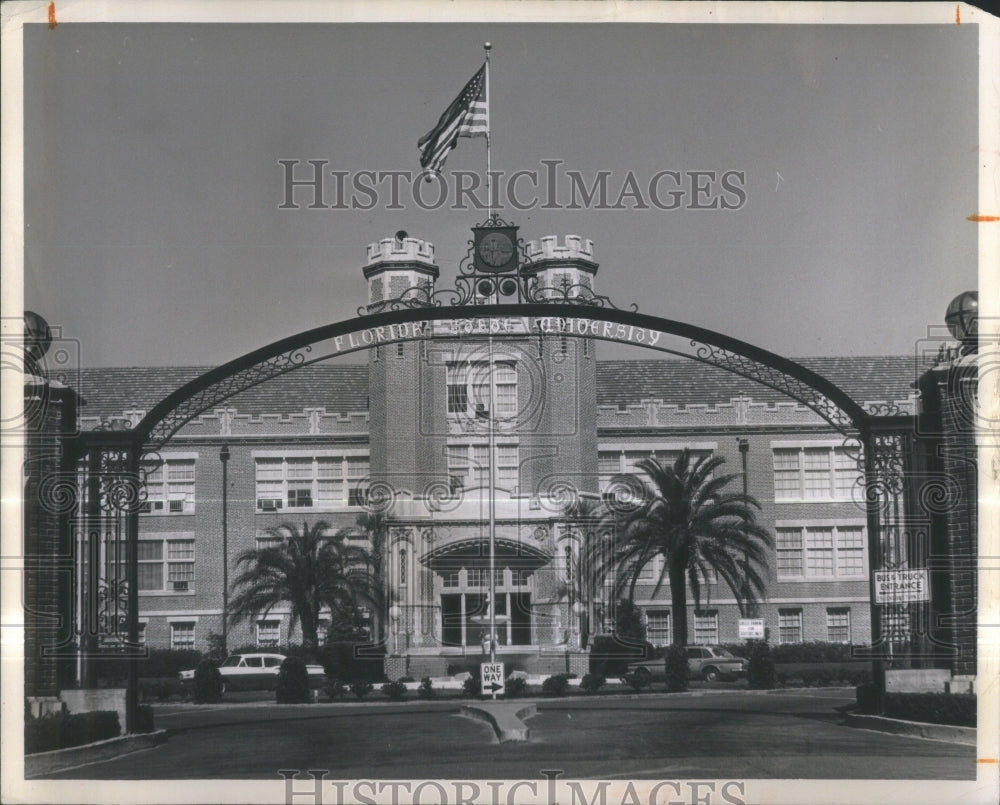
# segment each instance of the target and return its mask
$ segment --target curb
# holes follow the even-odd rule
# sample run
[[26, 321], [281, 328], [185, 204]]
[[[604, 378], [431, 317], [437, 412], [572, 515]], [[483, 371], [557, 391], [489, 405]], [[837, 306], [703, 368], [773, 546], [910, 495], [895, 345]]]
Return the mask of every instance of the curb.
[[947, 742], [975, 747], [977, 743], [977, 728], [916, 722], [871, 715], [845, 714], [845, 724], [851, 727]]
[[529, 741], [530, 729], [521, 720], [537, 715], [537, 707], [535, 703], [509, 704], [505, 703], [464, 705], [460, 709], [461, 714], [490, 724], [500, 742]]
[[24, 777], [27, 778], [58, 771], [80, 765], [106, 760], [143, 749], [150, 748], [166, 741], [168, 733], [164, 728], [150, 733], [126, 735], [80, 746], [25, 755], [24, 760]]

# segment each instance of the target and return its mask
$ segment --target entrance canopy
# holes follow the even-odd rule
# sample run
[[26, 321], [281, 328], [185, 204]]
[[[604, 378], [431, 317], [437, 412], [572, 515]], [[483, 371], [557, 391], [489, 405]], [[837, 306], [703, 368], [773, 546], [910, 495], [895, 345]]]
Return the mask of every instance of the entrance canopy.
[[[489, 562], [489, 541], [485, 537], [455, 541], [435, 548], [425, 554], [420, 559], [423, 564], [435, 571], [446, 570], [453, 570], [459, 567], [469, 567], [486, 566]], [[498, 537], [495, 540], [495, 554], [498, 565], [504, 565], [528, 571], [535, 570], [549, 563], [553, 557], [537, 547], [513, 539]]]

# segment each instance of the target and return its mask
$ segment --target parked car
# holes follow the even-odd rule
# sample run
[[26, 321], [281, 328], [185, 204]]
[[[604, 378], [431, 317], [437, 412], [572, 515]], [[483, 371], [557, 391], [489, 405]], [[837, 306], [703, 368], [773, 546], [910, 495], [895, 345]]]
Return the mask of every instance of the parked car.
[[[708, 681], [715, 681], [724, 677], [733, 677], [745, 674], [747, 667], [747, 660], [732, 654], [725, 649], [713, 646], [699, 645], [685, 647], [688, 660], [689, 674], [693, 677], [700, 677]], [[666, 648], [657, 648], [649, 654], [647, 659], [628, 663], [628, 672], [651, 679], [654, 672], [662, 672]]]
[[[285, 655], [274, 653], [247, 653], [230, 655], [219, 667], [223, 682], [223, 692], [228, 690], [275, 689], [281, 664], [286, 659]], [[325, 676], [322, 665], [306, 664], [311, 685], [321, 685]], [[194, 680], [195, 670], [182, 670], [179, 675], [182, 680]]]
[[746, 673], [748, 663], [746, 659], [734, 655], [725, 649], [719, 647], [700, 645], [702, 646], [686, 646], [688, 661], [689, 675], [694, 676], [700, 676], [708, 681], [715, 681], [722, 677], [731, 677], [740, 676]]

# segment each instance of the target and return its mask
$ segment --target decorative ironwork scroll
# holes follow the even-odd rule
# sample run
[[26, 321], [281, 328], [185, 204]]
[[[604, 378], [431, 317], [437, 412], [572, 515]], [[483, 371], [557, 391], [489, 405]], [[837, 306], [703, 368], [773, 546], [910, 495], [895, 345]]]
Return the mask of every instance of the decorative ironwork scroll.
[[303, 345], [253, 364], [235, 373], [222, 377], [217, 381], [195, 391], [189, 396], [181, 400], [153, 425], [146, 437], [150, 447], [158, 449], [185, 424], [206, 410], [210, 409], [222, 401], [262, 383], [300, 367], [307, 362], [307, 356], [312, 350], [312, 345]]
[[691, 357], [704, 363], [721, 368], [776, 390], [810, 408], [844, 436], [856, 434], [857, 430], [853, 417], [840, 405], [813, 385], [785, 371], [729, 349], [691, 339], [690, 344], [694, 351]]

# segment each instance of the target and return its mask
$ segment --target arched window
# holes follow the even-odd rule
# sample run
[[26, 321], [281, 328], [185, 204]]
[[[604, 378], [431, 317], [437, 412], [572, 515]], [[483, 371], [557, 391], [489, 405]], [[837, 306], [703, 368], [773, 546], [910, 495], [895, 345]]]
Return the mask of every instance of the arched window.
[[399, 555], [399, 586], [406, 586], [407, 582], [407, 553], [406, 549], [401, 549]]

